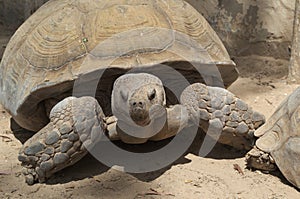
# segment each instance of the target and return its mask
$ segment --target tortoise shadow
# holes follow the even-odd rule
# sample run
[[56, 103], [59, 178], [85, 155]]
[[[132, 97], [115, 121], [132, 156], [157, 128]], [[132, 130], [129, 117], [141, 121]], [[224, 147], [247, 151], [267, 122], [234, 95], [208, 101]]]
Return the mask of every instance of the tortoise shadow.
[[[103, 164], [90, 154], [88, 154], [82, 159], [73, 165], [62, 170], [58, 172], [51, 177], [47, 180], [46, 184], [52, 185], [59, 184], [63, 184], [84, 179], [93, 177], [104, 173], [111, 168]], [[171, 164], [165, 167], [155, 171], [143, 173], [128, 173], [133, 176], [139, 180], [145, 182], [149, 182], [155, 180], [169, 170], [172, 166], [182, 164], [186, 164], [192, 161], [184, 157], [190, 153], [199, 156], [199, 151], [203, 143], [206, 134], [201, 130], [199, 129], [197, 134], [190, 147], [176, 160]], [[120, 141], [114, 141], [113, 143], [118, 147], [127, 151], [139, 153], [145, 153], [157, 150], [165, 146], [172, 141], [173, 137], [165, 140], [155, 142], [151, 141], [141, 145], [136, 145], [126, 144]], [[231, 159], [240, 158], [245, 156], [246, 152], [244, 151], [237, 150], [229, 146], [224, 145], [217, 142], [214, 147], [204, 158], [219, 159]], [[14, 129], [13, 132], [16, 138], [22, 143], [23, 143], [32, 136], [34, 132], [27, 131], [23, 129]], [[206, 137], [207, 141], [214, 141], [211, 139]]]
[[[68, 182], [81, 180], [87, 178], [92, 178], [93, 176], [100, 175], [111, 168], [99, 162], [96, 158], [89, 154], [73, 166], [67, 168], [57, 173], [47, 181], [47, 184], [63, 184]], [[184, 157], [188, 154], [191, 153], [198, 156], [199, 151], [202, 145], [205, 135], [202, 131], [199, 131], [196, 136], [193, 142], [187, 151], [181, 155], [178, 159], [171, 164], [165, 167], [158, 170], [149, 172], [141, 173], [128, 173], [139, 180], [143, 182], [150, 182], [158, 178], [171, 168], [172, 166], [179, 165], [183, 165], [191, 162], [192, 161]], [[145, 153], [157, 150], [165, 146], [172, 141], [172, 138], [156, 142], [151, 141], [141, 145], [136, 145], [126, 144], [120, 141], [114, 141], [113, 143], [118, 147], [124, 150], [133, 152], [138, 153]], [[228, 146], [217, 143], [212, 150], [205, 158], [220, 159], [232, 159], [237, 158], [244, 157], [246, 151], [240, 151]]]

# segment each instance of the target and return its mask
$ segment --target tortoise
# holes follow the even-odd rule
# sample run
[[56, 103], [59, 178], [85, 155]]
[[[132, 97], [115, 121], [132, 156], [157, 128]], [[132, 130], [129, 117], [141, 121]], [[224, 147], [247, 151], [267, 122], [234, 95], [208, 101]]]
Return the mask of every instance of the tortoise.
[[300, 188], [300, 135], [299, 131], [300, 113], [300, 87], [287, 97], [275, 111], [269, 120], [261, 128], [256, 131], [254, 135], [259, 138], [256, 142], [256, 146], [246, 155], [246, 159], [248, 167], [268, 171], [273, 171], [278, 168], [286, 178], [290, 182], [296, 187]]
[[[16, 32], [9, 42], [0, 65], [0, 82], [1, 102], [11, 115], [14, 121], [23, 128], [36, 132], [31, 138], [26, 141], [20, 151], [18, 158], [23, 164], [26, 183], [44, 182], [54, 173], [77, 162], [104, 136], [112, 140], [119, 140], [131, 144], [142, 144], [149, 140], [161, 140], [174, 136], [182, 129], [193, 125], [202, 128], [206, 131], [210, 128], [221, 133], [220, 137], [212, 134], [219, 142], [243, 149], [250, 149], [253, 145], [254, 130], [264, 123], [264, 116], [254, 111], [244, 102], [225, 89], [239, 77], [235, 64], [230, 58], [220, 39], [202, 16], [189, 4], [180, 0], [141, 0], [137, 1], [121, 0], [86, 0], [82, 1], [50, 0], [34, 13]], [[164, 86], [166, 82], [157, 77], [165, 72], [161, 69], [167, 67], [185, 78], [189, 84], [183, 84], [175, 75], [166, 73], [172, 85], [180, 87], [178, 97]], [[201, 75], [194, 65], [200, 66]], [[128, 125], [131, 132], [123, 131]]]

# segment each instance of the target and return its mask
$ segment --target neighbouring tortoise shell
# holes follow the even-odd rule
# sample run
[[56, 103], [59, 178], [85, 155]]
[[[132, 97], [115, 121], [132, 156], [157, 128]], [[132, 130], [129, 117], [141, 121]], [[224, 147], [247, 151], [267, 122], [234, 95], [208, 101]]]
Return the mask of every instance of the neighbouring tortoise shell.
[[300, 188], [300, 121], [300, 87], [298, 87], [293, 93], [286, 98], [276, 110], [267, 123], [260, 128], [255, 132], [255, 136], [260, 137], [256, 142], [256, 146], [262, 151], [270, 153], [274, 159], [276, 164], [285, 177], [293, 184], [299, 188]]
[[[207, 66], [217, 65], [226, 88], [239, 77], [234, 62], [230, 58], [224, 46], [216, 34], [203, 17], [189, 4], [180, 0], [71, 0], [50, 0], [34, 13], [16, 32], [8, 44], [0, 66], [0, 101], [9, 112], [17, 123], [24, 128], [35, 131], [41, 129], [48, 121], [45, 109], [45, 100], [57, 97], [72, 90], [75, 81], [79, 78], [109, 68], [109, 72], [105, 72], [106, 80], [112, 81], [101, 85], [111, 84], [116, 78], [132, 68], [143, 68], [152, 67], [161, 63], [166, 63], [177, 70], [181, 71], [190, 82], [202, 81], [201, 77], [187, 61], [203, 64]], [[104, 91], [111, 91], [111, 86], [107, 86]], [[104, 94], [109, 97], [110, 92]]]

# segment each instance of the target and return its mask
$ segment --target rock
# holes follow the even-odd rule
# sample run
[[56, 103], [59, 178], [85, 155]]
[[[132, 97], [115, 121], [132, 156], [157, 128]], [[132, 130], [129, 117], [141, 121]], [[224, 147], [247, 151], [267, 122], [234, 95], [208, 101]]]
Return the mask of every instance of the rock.
[[55, 130], [51, 132], [47, 135], [47, 136], [45, 140], [45, 142], [47, 145], [51, 145], [59, 141], [60, 137], [59, 133]]
[[39, 142], [37, 142], [32, 145], [28, 147], [24, 150], [24, 153], [27, 155], [34, 155], [39, 152], [43, 150], [45, 147], [45, 145]]

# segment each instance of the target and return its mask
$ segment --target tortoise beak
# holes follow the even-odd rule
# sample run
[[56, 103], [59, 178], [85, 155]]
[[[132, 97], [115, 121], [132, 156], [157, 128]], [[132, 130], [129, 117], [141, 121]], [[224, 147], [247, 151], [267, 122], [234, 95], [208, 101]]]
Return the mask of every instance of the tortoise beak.
[[131, 118], [137, 125], [142, 126], [147, 126], [151, 121], [149, 116], [149, 112], [146, 109], [146, 108], [141, 105], [136, 105], [138, 106], [131, 106], [130, 112], [130, 116]]

